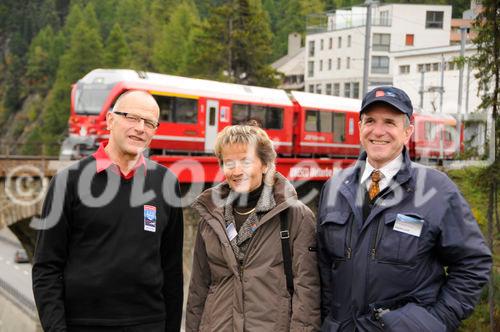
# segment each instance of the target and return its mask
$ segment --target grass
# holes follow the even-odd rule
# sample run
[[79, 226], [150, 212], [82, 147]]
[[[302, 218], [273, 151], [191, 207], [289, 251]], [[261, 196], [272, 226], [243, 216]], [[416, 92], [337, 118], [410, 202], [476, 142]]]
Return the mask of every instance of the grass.
[[[472, 212], [478, 222], [486, 239], [487, 236], [488, 191], [484, 180], [484, 169], [476, 167], [471, 167], [466, 169], [449, 171], [448, 175], [456, 184], [471, 207]], [[463, 322], [459, 331], [487, 332], [491, 331], [489, 320], [488, 291], [486, 286], [481, 296], [480, 300], [473, 313], [468, 319]], [[496, 331], [500, 331], [500, 238], [500, 234], [496, 233], [494, 239], [494, 274], [493, 274], [495, 289], [495, 311]]]

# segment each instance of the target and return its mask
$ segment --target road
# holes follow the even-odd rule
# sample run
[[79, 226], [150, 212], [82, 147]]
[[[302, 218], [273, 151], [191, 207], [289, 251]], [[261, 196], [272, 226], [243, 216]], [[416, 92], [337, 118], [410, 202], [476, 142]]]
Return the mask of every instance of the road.
[[14, 262], [15, 251], [21, 249], [21, 245], [15, 236], [10, 231], [7, 227], [0, 230], [0, 287], [6, 292], [18, 302], [28, 310], [32, 312], [35, 308], [34, 303], [34, 299], [32, 290], [31, 271], [31, 264], [27, 263], [18, 264]]

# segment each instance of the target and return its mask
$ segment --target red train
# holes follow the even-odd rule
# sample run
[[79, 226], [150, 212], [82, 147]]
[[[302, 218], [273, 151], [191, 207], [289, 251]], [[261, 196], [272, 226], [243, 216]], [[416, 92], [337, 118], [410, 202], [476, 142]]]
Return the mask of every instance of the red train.
[[[129, 70], [97, 69], [87, 74], [73, 86], [71, 98], [71, 114], [69, 120], [69, 137], [64, 141], [61, 156], [77, 158], [94, 150], [99, 142], [108, 138], [104, 117], [119, 96], [127, 90], [137, 89], [150, 91], [160, 106], [160, 125], [150, 145], [152, 154], [199, 155], [212, 154], [216, 134], [227, 125], [243, 123], [250, 119], [257, 120], [268, 133], [281, 157], [320, 158], [356, 158], [360, 151], [358, 122], [359, 118], [360, 100], [294, 91], [289, 94], [283, 90], [249, 86]], [[415, 113], [413, 121], [416, 129], [409, 146], [412, 157], [418, 159], [425, 157], [438, 158], [452, 158], [457, 150], [452, 138], [459, 136], [462, 143], [462, 134], [454, 135], [456, 122], [451, 116], [423, 114]]]

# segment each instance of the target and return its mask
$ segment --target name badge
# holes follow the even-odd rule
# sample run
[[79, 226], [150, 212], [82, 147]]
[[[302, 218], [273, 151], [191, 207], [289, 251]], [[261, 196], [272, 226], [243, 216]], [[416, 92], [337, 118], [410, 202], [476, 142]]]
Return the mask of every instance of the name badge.
[[420, 237], [422, 229], [424, 222], [424, 220], [402, 214], [397, 214], [396, 221], [394, 225], [393, 230], [414, 236]]
[[156, 207], [154, 206], [148, 205], [144, 205], [144, 230], [147, 231], [152, 232], [156, 232]]
[[237, 236], [237, 232], [235, 228], [234, 223], [231, 223], [226, 227], [226, 231], [229, 241], [231, 241]]

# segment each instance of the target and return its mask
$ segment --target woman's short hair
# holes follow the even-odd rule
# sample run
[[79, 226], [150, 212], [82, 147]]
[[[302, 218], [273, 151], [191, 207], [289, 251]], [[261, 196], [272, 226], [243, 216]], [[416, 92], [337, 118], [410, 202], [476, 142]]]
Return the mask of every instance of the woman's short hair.
[[274, 149], [273, 144], [266, 132], [262, 129], [253, 125], [232, 125], [224, 128], [217, 136], [214, 150], [215, 154], [218, 159], [220, 164], [222, 165], [222, 151], [224, 147], [231, 145], [239, 144], [249, 146], [254, 146], [256, 150], [257, 155], [263, 164], [273, 169], [274, 169], [274, 163], [277, 155]]

